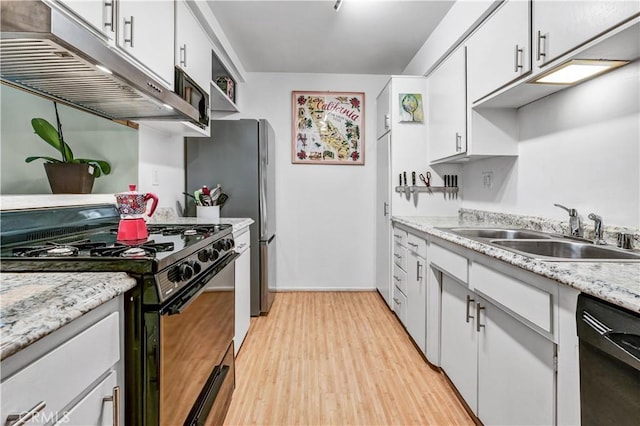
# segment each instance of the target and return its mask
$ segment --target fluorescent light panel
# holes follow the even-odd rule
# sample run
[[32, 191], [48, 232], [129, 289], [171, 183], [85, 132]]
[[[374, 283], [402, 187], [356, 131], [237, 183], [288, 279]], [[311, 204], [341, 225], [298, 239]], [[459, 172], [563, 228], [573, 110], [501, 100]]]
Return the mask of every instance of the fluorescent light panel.
[[576, 84], [629, 63], [629, 61], [607, 60], [571, 60], [557, 67], [535, 79], [534, 83], [548, 84], [569, 85]]

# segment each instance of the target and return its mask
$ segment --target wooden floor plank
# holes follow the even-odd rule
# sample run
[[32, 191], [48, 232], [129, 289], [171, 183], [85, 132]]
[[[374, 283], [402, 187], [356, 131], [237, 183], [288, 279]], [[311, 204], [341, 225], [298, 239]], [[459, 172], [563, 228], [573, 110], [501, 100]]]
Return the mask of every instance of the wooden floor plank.
[[225, 425], [474, 425], [443, 375], [427, 365], [400, 324], [376, 292], [293, 292], [278, 293], [269, 316], [252, 319], [249, 332], [236, 360], [236, 387]]

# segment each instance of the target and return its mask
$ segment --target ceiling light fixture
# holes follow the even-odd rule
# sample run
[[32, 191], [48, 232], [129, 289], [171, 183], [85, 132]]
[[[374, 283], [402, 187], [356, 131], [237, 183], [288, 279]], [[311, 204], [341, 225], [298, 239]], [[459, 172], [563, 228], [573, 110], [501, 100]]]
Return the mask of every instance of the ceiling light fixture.
[[629, 63], [629, 61], [613, 60], [581, 60], [577, 59], [568, 61], [536, 78], [533, 82], [543, 84], [570, 85], [579, 83], [617, 68]]
[[342, 5], [343, 1], [344, 0], [337, 0], [334, 6], [334, 10], [337, 12], [339, 11]]

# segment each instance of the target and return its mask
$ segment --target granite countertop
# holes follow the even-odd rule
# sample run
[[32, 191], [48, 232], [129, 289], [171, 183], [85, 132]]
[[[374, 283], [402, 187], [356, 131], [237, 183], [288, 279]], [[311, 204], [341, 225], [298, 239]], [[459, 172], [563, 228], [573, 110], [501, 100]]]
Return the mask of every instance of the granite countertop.
[[0, 359], [4, 359], [58, 329], [91, 310], [136, 286], [136, 281], [125, 273], [30, 273], [1, 273], [0, 280]]
[[[441, 227], [472, 226], [499, 226], [482, 223], [463, 217], [392, 217], [392, 221], [486, 255], [572, 287], [576, 289], [627, 309], [640, 313], [640, 263], [604, 262], [567, 262], [547, 261], [534, 259], [481, 242], [460, 236], [437, 228]], [[545, 230], [538, 226], [533, 226], [528, 229]], [[515, 224], [512, 222], [501, 226], [508, 227]], [[521, 223], [517, 223], [518, 227], [527, 228]]]

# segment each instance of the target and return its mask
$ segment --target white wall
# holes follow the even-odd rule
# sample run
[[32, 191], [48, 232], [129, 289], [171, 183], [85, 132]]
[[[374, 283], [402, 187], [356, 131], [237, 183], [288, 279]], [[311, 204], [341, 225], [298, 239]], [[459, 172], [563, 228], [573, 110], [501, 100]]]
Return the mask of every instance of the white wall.
[[[32, 118], [41, 117], [56, 125], [55, 112], [52, 101], [5, 85], [0, 85], [0, 133], [1, 181], [0, 194], [52, 194], [43, 165], [44, 160], [37, 160], [28, 164], [23, 160], [30, 156], [48, 156], [59, 159], [59, 153], [35, 134], [30, 122]], [[136, 180], [138, 159], [137, 131], [133, 129], [65, 105], [57, 105], [65, 139], [71, 148], [76, 158], [89, 158], [109, 161], [112, 167], [112, 173], [94, 180], [93, 194], [120, 192], [127, 189], [126, 183]]]
[[173, 208], [180, 213], [183, 207], [177, 203], [184, 201], [183, 191], [185, 183], [184, 160], [184, 145], [183, 136], [160, 131], [141, 121], [139, 131], [139, 140], [138, 191], [155, 193], [159, 197], [158, 207]]
[[[376, 143], [375, 116], [375, 99], [387, 80], [386, 76], [360, 75], [265, 73], [249, 73], [240, 98], [242, 118], [267, 118], [272, 125], [276, 134], [277, 242], [277, 288], [283, 289], [375, 289], [375, 235], [374, 228]], [[330, 165], [292, 165], [291, 160], [291, 94], [293, 90], [365, 91], [365, 166]]]
[[[602, 216], [606, 224], [640, 228], [640, 64], [637, 62], [603, 76], [557, 93], [521, 108], [518, 113], [519, 137], [519, 156], [515, 159], [496, 158], [465, 164], [463, 175], [463, 207], [468, 208], [548, 217], [560, 220], [568, 220], [567, 214], [552, 204], [559, 203], [578, 210], [585, 220], [586, 226], [591, 226], [586, 216], [592, 212]], [[483, 188], [481, 173], [485, 171], [493, 171], [495, 182], [491, 189]]]

